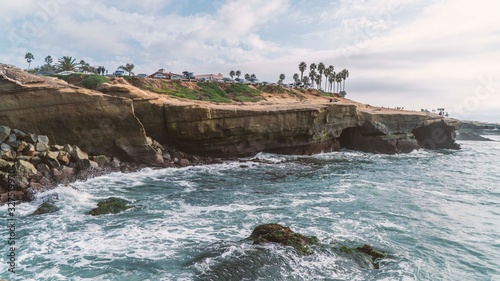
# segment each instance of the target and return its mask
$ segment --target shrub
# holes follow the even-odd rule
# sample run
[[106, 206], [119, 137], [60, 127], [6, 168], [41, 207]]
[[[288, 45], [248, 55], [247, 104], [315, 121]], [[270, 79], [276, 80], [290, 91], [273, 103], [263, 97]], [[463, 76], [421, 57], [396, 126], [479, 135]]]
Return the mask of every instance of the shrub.
[[82, 81], [81, 80], [80, 85], [88, 89], [96, 89], [99, 84], [106, 82], [108, 82], [108, 80], [105, 76], [97, 75], [90, 75], [90, 76], [86, 78]]

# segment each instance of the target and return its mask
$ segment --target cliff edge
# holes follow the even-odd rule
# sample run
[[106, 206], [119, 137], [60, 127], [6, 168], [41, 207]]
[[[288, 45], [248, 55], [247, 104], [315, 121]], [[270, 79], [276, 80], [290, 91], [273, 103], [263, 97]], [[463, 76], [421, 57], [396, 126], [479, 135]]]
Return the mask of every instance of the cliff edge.
[[[455, 139], [455, 132], [460, 126], [460, 121], [429, 113], [396, 110], [375, 107], [338, 97], [325, 96], [314, 90], [291, 90], [281, 93], [262, 92], [258, 102], [230, 102], [220, 103], [190, 100], [152, 91], [151, 88], [140, 86], [149, 83], [158, 83], [158, 79], [145, 78], [115, 79], [108, 83], [101, 84], [96, 91], [80, 88], [56, 79], [31, 75], [9, 65], [0, 65], [0, 124], [18, 128], [23, 130], [47, 135], [57, 143], [75, 144], [90, 153], [125, 157], [141, 163], [158, 164], [165, 160], [151, 147], [149, 136], [166, 146], [194, 155], [217, 157], [229, 157], [250, 156], [260, 152], [269, 152], [291, 154], [309, 154], [339, 150], [343, 148], [378, 153], [402, 153], [421, 148], [438, 149], [445, 148], [458, 149]], [[196, 82], [183, 82], [182, 87], [201, 89]]]

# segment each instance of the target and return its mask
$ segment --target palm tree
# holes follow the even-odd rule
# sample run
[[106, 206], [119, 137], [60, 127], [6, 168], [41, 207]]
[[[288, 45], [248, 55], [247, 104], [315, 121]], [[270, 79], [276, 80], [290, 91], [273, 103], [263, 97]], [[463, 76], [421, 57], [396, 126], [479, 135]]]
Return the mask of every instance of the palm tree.
[[30, 65], [31, 63], [34, 59], [34, 57], [32, 53], [29, 52], [25, 54], [25, 58], [27, 61], [29, 65], [28, 66], [28, 70], [30, 69]]
[[294, 81], [297, 83], [299, 80], [299, 76], [296, 72], [293, 76]]
[[126, 65], [124, 66], [119, 66], [119, 69], [121, 69], [127, 72], [128, 72], [129, 77], [130, 76], [134, 74], [132, 71], [134, 67], [134, 64], [126, 63]]
[[340, 88], [342, 80], [342, 73], [338, 72], [340, 73], [337, 73], [336, 77], [336, 81], [338, 85], [338, 92], [340, 92]]
[[278, 84], [280, 84], [280, 86], [285, 78], [285, 74], [281, 73], [283, 74], [280, 74]]
[[325, 66], [323, 62], [320, 62], [318, 65], [318, 75], [319, 73], [318, 78], [319, 81], [318, 86], [318, 90], [321, 86], [322, 78], [325, 68]]
[[307, 68], [307, 64], [304, 62], [300, 62], [299, 65], [299, 70], [301, 73], [301, 78], [299, 79], [303, 80], [303, 73]]
[[235, 75], [237, 76], [238, 80], [241, 75], [241, 71], [239, 70], [238, 69], [235, 73]]
[[[309, 77], [312, 85], [310, 86], [314, 87], [314, 83], [316, 76], [316, 71], [313, 69], [311, 69], [309, 73]], [[312, 63], [311, 66], [313, 65]]]
[[334, 72], [332, 73], [328, 76], [328, 81], [330, 84], [330, 92], [333, 92], [333, 84], [335, 80], [335, 77]]
[[328, 78], [331, 72], [330, 73], [330, 68], [326, 68], [324, 71], [325, 81], [325, 86], [324, 90], [327, 91]]
[[[328, 71], [325, 70], [325, 80], [328, 80], [328, 78], [330, 75], [330, 74], [334, 72], [334, 67], [335, 66], [331, 65], [327, 68]], [[327, 86], [328, 81], [325, 81], [325, 89]]]
[[251, 80], [249, 81], [255, 82], [253, 81], [257, 80], [257, 78], [255, 74], [251, 74], [249, 79]]
[[50, 66], [53, 62], [53, 60], [51, 56], [49, 54], [46, 58], [45, 56], [44, 62], [45, 60], [46, 64]]
[[247, 72], [244, 76], [245, 80], [249, 80], [250, 78], [250, 76]]
[[343, 72], [343, 78], [344, 82], [343, 89], [345, 92], [345, 81], [349, 76], [349, 71], [346, 69], [345, 69], [341, 72]]
[[75, 61], [77, 60], [73, 58], [68, 56], [64, 56], [58, 59], [58, 68], [63, 71], [73, 71], [77, 65]]
[[229, 74], [232, 79], [233, 79], [233, 78], [235, 75], [235, 71], [233, 70], [231, 70]]

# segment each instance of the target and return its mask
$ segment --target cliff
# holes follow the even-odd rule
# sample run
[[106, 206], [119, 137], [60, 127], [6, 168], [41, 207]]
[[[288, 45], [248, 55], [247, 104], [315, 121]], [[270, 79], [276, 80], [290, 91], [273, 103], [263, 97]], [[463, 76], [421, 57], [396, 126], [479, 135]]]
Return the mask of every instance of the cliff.
[[132, 99], [107, 95], [99, 92], [76, 87], [58, 79], [31, 75], [11, 65], [0, 64], [0, 124], [37, 134], [47, 135], [54, 143], [69, 144], [77, 145], [91, 154], [106, 154], [120, 157], [124, 159], [149, 164], [159, 164], [164, 161], [149, 144], [145, 131], [140, 121], [135, 115]]
[[[123, 155], [144, 163], [157, 163], [162, 161], [148, 144], [147, 135], [167, 146], [195, 155], [218, 157], [249, 156], [261, 151], [294, 154], [308, 154], [338, 150], [343, 147], [356, 150], [379, 153], [401, 153], [420, 148], [438, 149], [443, 148], [459, 148], [454, 139], [454, 133], [460, 126], [460, 121], [444, 118], [435, 114], [387, 109], [365, 105], [347, 99], [320, 95], [317, 91], [304, 91], [292, 90], [281, 93], [262, 93], [262, 99], [257, 102], [238, 102], [218, 103], [183, 99], [164, 94], [160, 94], [140, 85], [159, 81], [151, 78], [134, 78], [135, 87], [120, 77], [110, 83], [101, 84], [96, 92], [80, 88], [59, 81], [27, 74], [12, 66], [0, 65], [0, 124], [47, 135], [58, 143], [76, 144], [92, 154]], [[193, 82], [186, 82], [182, 86], [197, 90], [197, 95], [204, 90]]]

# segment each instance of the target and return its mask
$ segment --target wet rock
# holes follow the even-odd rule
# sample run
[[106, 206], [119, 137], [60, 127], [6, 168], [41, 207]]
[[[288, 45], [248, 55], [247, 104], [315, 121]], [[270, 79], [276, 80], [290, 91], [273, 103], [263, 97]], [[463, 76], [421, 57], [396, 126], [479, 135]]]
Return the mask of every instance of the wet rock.
[[10, 134], [11, 133], [11, 129], [9, 127], [5, 126], [0, 126], [0, 143], [3, 143], [7, 138]]
[[88, 213], [93, 216], [108, 214], [114, 214], [122, 212], [132, 207], [127, 205], [131, 202], [124, 199], [113, 197], [111, 197], [107, 199], [98, 203], [96, 208], [93, 209]]
[[163, 159], [167, 161], [173, 160], [172, 159], [172, 158], [169, 152], [164, 152], [162, 155]]
[[39, 215], [44, 214], [51, 213], [59, 211], [59, 208], [53, 204], [52, 203], [44, 202], [46, 203], [42, 203], [31, 215]]
[[312, 252], [307, 245], [314, 245], [319, 243], [318, 239], [314, 236], [308, 237], [298, 233], [293, 232], [289, 227], [286, 227], [279, 224], [264, 224], [256, 227], [251, 234], [247, 239], [252, 240], [254, 244], [263, 244], [271, 242], [277, 243], [286, 246], [292, 246], [299, 254], [304, 255], [308, 255], [312, 254]]
[[370, 245], [366, 244], [361, 247], [356, 248], [357, 250], [366, 254], [372, 257], [373, 260], [377, 260], [376, 259], [385, 257], [385, 255], [383, 252], [375, 250], [370, 246]]
[[58, 152], [46, 151], [41, 154], [41, 156], [42, 162], [48, 165], [49, 165], [50, 168], [59, 168], [61, 165], [57, 159], [58, 155]]

